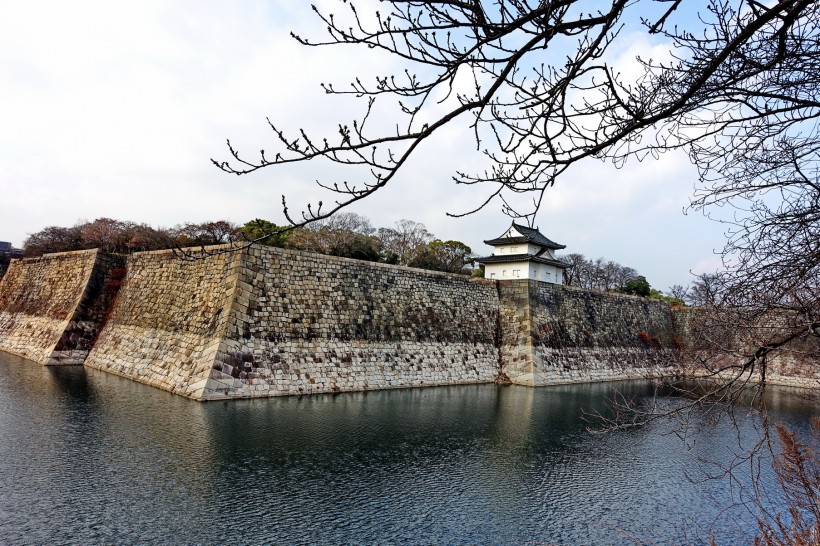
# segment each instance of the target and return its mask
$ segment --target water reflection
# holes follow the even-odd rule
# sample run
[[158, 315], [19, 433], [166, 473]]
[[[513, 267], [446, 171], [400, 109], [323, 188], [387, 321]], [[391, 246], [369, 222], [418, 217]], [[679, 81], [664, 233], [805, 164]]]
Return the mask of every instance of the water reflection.
[[[738, 499], [737, 481], [730, 490], [725, 480], [692, 480], [713, 469], [699, 460], [724, 461], [756, 436], [754, 419], [743, 416], [738, 430], [725, 421], [712, 428], [696, 427], [685, 441], [670, 433], [669, 422], [610, 434], [590, 434], [581, 412], [605, 411], [614, 384], [597, 384], [538, 389], [481, 385], [198, 404], [106, 373], [80, 368], [46, 368], [0, 353], [0, 533], [6, 543], [182, 542], [187, 543], [344, 543], [353, 541], [403, 543], [494, 543], [631, 544], [630, 534], [650, 543], [681, 543], [683, 530], [705, 532], [717, 520], [725, 543], [737, 540], [754, 522], [748, 510], [720, 511]], [[782, 390], [768, 401], [782, 419], [803, 425], [815, 406]], [[638, 397], [652, 395], [651, 383], [618, 383], [616, 388]]]

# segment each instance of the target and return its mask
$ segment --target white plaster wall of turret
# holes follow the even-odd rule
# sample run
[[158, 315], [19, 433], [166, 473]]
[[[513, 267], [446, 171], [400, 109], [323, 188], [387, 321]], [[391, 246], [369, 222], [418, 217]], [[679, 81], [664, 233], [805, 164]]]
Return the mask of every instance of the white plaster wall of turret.
[[563, 284], [563, 270], [552, 265], [523, 261], [521, 262], [514, 262], [485, 265], [485, 278], [496, 280], [519, 280], [530, 279], [555, 284]]
[[[519, 244], [494, 246], [494, 255], [530, 254], [531, 255], [538, 253], [542, 247], [531, 243], [521, 243]], [[552, 250], [547, 249], [544, 255], [548, 255], [551, 258], [555, 258]]]

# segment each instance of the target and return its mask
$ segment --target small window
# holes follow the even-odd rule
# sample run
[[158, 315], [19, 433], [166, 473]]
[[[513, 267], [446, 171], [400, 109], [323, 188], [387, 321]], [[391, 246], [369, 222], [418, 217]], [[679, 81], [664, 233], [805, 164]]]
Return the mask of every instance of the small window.
[[503, 277], [507, 277], [507, 270], [503, 270], [502, 275]]
[[490, 273], [490, 277], [491, 279], [495, 278], [496, 273], [494, 272], [492, 273]]
[[520, 270], [513, 270], [513, 277], [520, 277]]

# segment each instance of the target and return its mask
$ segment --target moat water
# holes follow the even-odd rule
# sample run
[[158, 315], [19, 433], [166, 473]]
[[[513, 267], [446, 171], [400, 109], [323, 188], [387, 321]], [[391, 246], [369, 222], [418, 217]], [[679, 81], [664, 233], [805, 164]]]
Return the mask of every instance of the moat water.
[[[741, 464], [733, 476], [708, 480], [759, 437], [759, 421], [746, 411], [736, 411], [736, 426], [724, 418], [712, 426], [694, 426], [684, 439], [670, 420], [619, 432], [591, 433], [585, 414], [605, 410], [614, 388], [640, 398], [654, 392], [651, 383], [636, 382], [535, 389], [481, 385], [224, 402], [197, 403], [128, 380], [80, 367], [46, 368], [0, 352], [0, 544], [348, 544], [660, 544], [703, 543], [712, 532], [721, 544], [743, 543], [754, 530], [754, 510], [746, 505], [749, 464]], [[790, 391], [776, 389], [767, 400], [773, 416], [802, 429], [817, 406]], [[766, 491], [776, 491], [770, 466], [762, 461], [760, 483]], [[695, 416], [696, 425], [709, 416]]]

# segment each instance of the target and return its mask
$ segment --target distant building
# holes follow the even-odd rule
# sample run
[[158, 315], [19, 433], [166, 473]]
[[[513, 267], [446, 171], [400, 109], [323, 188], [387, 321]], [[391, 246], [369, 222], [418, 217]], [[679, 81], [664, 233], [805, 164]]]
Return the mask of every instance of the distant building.
[[485, 278], [500, 280], [530, 279], [557, 284], [563, 284], [563, 272], [571, 265], [558, 259], [553, 252], [567, 247], [549, 239], [539, 232], [537, 228], [531, 228], [514, 223], [502, 236], [483, 242], [494, 247], [493, 255], [476, 260], [485, 266]]
[[3, 276], [8, 268], [11, 259], [20, 258], [23, 256], [23, 250], [14, 248], [10, 242], [0, 241], [0, 277]]

